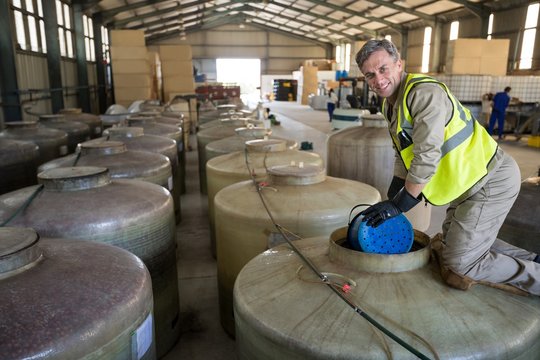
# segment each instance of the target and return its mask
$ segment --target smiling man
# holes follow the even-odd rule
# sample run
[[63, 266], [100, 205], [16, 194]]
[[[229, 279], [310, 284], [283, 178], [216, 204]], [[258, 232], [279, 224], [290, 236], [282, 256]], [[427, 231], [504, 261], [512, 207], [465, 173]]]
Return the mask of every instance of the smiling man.
[[377, 227], [385, 221], [411, 209], [424, 199], [434, 205], [449, 205], [446, 218], [442, 226], [442, 241], [434, 245], [440, 261], [443, 277], [449, 285], [462, 289], [467, 289], [478, 281], [493, 285], [505, 284], [540, 296], [540, 267], [538, 255], [513, 246], [497, 239], [497, 234], [520, 190], [520, 171], [514, 160], [504, 152], [464, 106], [455, 98], [446, 85], [424, 74], [407, 74], [404, 70], [400, 56], [394, 44], [387, 40], [369, 40], [356, 55], [357, 63], [371, 89], [384, 99], [382, 111], [389, 124], [389, 130], [397, 153], [393, 179], [388, 192], [388, 200], [376, 204], [361, 212], [368, 226]]

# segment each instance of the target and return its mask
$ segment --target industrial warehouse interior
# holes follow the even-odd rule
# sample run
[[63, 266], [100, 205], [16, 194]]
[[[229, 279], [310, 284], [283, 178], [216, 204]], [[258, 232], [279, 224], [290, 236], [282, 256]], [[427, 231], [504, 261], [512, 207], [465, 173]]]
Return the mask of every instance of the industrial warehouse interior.
[[147, 0], [0, 0], [0, 307], [0, 359], [411, 359], [540, 359], [540, 43], [538, 35], [540, 2], [523, 0], [367, 0], [163, 1]]

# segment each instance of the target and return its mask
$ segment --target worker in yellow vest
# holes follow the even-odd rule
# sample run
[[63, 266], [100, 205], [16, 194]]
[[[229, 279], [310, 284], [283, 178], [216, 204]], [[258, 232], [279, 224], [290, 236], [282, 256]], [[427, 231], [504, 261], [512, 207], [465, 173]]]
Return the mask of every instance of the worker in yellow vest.
[[485, 129], [453, 95], [445, 84], [423, 74], [409, 74], [404, 71], [399, 53], [394, 44], [387, 40], [369, 40], [356, 55], [356, 60], [371, 89], [384, 100], [382, 110], [389, 123], [389, 130], [397, 153], [393, 180], [388, 193], [388, 200], [372, 205], [361, 213], [368, 226], [376, 227], [389, 219], [409, 210], [424, 200], [436, 205], [449, 205], [446, 218], [443, 224], [441, 242], [432, 245], [439, 258], [443, 277], [447, 283], [457, 288], [466, 289], [478, 282], [509, 289], [519, 289], [540, 296], [540, 261], [537, 254], [513, 246], [497, 239], [498, 231], [518, 195], [521, 181], [519, 168], [514, 160], [502, 150]]

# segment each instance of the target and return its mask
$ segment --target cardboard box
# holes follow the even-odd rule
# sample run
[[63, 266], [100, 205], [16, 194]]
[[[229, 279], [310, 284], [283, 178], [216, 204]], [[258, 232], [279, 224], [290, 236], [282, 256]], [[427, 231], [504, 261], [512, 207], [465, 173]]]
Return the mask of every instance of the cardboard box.
[[160, 45], [159, 48], [159, 53], [162, 60], [186, 61], [192, 60], [192, 52], [191, 45]]
[[151, 98], [151, 89], [148, 87], [120, 87], [114, 86], [115, 101], [140, 100], [145, 100]]
[[509, 54], [510, 39], [496, 39], [488, 40], [486, 39], [482, 45], [482, 52], [481, 57], [503, 57], [508, 58]]
[[152, 76], [143, 74], [115, 74], [113, 79], [114, 81], [114, 86], [123, 87], [151, 87], [152, 83]]
[[165, 92], [178, 92], [182, 93], [186, 92], [195, 93], [195, 85], [193, 77], [187, 76], [189, 77], [181, 76], [170, 76], [163, 78], [163, 88]]
[[460, 58], [453, 58], [448, 62], [447, 60], [446, 66], [445, 73], [450, 74], [480, 74], [480, 58], [470, 57], [462, 57]]
[[120, 60], [112, 61], [112, 67], [113, 75], [120, 74], [143, 74], [150, 75], [150, 67], [147, 60], [145, 59], [143, 60]]
[[144, 46], [111, 46], [111, 58], [114, 62], [114, 60], [122, 60], [122, 59], [126, 60], [147, 59], [148, 55], [147, 52], [147, 48]]
[[162, 60], [161, 65], [161, 69], [163, 78], [174, 76], [182, 76], [187, 77], [189, 76], [193, 78], [193, 65], [191, 60], [187, 61], [182, 61]]
[[483, 44], [487, 39], [465, 38], [460, 39], [452, 40], [448, 42], [447, 54], [447, 58], [467, 58], [478, 57], [478, 58], [482, 56]]
[[145, 46], [145, 38], [143, 30], [111, 30], [111, 46]]
[[501, 76], [505, 76], [507, 72], [507, 57], [481, 57], [480, 60], [480, 68], [479, 73], [484, 75]]

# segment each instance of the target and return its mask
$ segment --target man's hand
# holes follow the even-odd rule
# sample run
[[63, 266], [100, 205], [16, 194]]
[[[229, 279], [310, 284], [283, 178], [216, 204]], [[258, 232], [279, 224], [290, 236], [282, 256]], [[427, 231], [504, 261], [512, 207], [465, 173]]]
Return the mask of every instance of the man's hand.
[[390, 200], [387, 200], [373, 205], [360, 213], [363, 217], [362, 221], [366, 221], [367, 226], [377, 227], [387, 220], [397, 216], [403, 212], [407, 212], [420, 202], [421, 196], [418, 198], [413, 197], [404, 187]]

